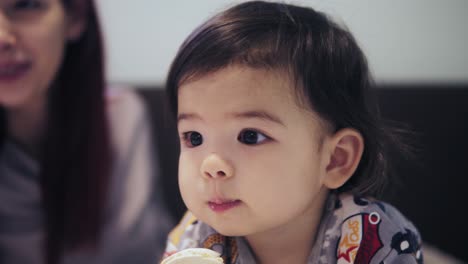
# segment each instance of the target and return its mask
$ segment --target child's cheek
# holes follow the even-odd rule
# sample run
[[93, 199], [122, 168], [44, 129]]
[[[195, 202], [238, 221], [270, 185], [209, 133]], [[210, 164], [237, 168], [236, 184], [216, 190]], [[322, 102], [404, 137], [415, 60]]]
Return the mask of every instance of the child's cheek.
[[182, 197], [188, 206], [190, 207], [190, 204], [194, 202], [198, 195], [200, 184], [200, 169], [199, 167], [191, 155], [186, 154], [182, 153], [179, 160], [179, 177], [178, 175], [179, 182], [179, 186], [181, 193]]

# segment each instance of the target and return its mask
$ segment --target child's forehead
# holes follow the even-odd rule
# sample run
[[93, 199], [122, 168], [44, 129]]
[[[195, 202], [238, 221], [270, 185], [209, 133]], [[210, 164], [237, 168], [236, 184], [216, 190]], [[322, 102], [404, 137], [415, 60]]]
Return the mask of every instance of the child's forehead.
[[[224, 100], [224, 103], [220, 106], [224, 108], [228, 106], [230, 102], [235, 102], [246, 107], [260, 105], [273, 105], [280, 102], [283, 104], [286, 102], [289, 107], [298, 108], [309, 111], [312, 110], [303, 94], [302, 89], [296, 86], [296, 82], [292, 81], [291, 75], [280, 69], [253, 68], [249, 66], [234, 64], [206, 73], [202, 73], [196, 74], [182, 83], [179, 88], [178, 93], [179, 108], [187, 104], [191, 106], [198, 104], [195, 98], [199, 98], [203, 100], [212, 99], [215, 101]], [[184, 100], [184, 98], [192, 98], [192, 100]]]
[[211, 118], [218, 120], [226, 117], [241, 116], [239, 113], [267, 113], [272, 116], [276, 116], [280, 119], [293, 121], [298, 116], [305, 112], [316, 121], [318, 116], [312, 111], [299, 102], [297, 93], [286, 75], [270, 70], [258, 69], [237, 66], [239, 67], [227, 67], [191, 80], [180, 86], [178, 94], [178, 115], [187, 116], [185, 115]]
[[272, 95], [291, 96], [296, 94], [296, 90], [288, 75], [282, 71], [274, 69], [254, 68], [241, 65], [233, 65], [227, 66], [217, 70], [204, 73], [196, 73], [180, 84], [178, 92], [179, 96], [188, 90], [188, 93], [205, 92], [241, 94], [248, 96], [255, 95]]

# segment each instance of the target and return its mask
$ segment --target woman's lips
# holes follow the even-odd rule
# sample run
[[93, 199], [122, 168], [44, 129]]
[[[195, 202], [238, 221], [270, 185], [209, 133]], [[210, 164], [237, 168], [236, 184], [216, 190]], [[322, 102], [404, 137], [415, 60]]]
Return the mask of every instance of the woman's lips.
[[211, 207], [209, 208], [215, 212], [220, 212], [218, 213], [224, 212], [235, 207], [239, 206], [241, 203], [241, 201], [239, 200], [223, 200], [215, 199], [208, 202], [208, 206]]
[[0, 64], [0, 81], [14, 81], [21, 78], [29, 69], [31, 65], [30, 63], [2, 63], [4, 64]]

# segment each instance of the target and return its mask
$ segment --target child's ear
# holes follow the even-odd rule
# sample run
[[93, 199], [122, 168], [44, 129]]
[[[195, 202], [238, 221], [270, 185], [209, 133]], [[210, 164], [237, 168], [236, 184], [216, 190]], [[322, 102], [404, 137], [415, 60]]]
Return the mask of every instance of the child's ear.
[[328, 139], [327, 146], [330, 154], [326, 168], [326, 176], [324, 179], [324, 185], [331, 189], [335, 189], [341, 187], [354, 173], [360, 161], [364, 148], [364, 141], [362, 135], [354, 129], [348, 128], [344, 128], [335, 133], [332, 137]]
[[78, 40], [82, 35], [86, 28], [89, 11], [88, 10], [89, 6], [83, 1], [78, 1], [74, 0], [76, 1], [71, 1], [71, 6], [66, 9], [67, 17], [67, 39], [72, 42]]

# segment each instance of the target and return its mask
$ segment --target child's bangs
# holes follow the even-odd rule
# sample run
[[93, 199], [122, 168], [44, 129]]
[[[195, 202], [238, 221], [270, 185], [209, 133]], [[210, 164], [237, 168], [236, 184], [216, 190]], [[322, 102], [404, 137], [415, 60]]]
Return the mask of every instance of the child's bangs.
[[207, 74], [217, 71], [228, 66], [237, 65], [249, 67], [256, 69], [262, 69], [276, 71], [283, 73], [292, 80], [298, 80], [298, 72], [294, 66], [295, 56], [297, 56], [297, 45], [293, 36], [286, 37], [285, 32], [280, 32], [282, 29], [269, 27], [264, 30], [249, 30], [249, 27], [243, 23], [237, 26], [230, 23], [225, 23], [220, 26], [214, 26], [204, 29], [210, 32], [198, 32], [205, 37], [198, 36], [197, 42], [191, 53], [187, 58], [179, 79], [179, 86], [185, 82], [196, 79]]

